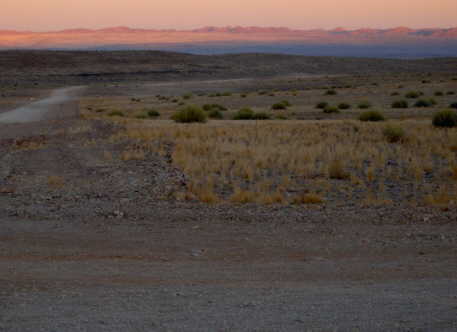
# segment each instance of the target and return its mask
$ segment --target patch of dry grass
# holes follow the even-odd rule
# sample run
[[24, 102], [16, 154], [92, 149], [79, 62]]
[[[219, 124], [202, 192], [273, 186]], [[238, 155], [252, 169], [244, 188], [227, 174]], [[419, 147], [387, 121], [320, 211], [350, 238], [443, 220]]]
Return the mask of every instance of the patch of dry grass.
[[[443, 180], [447, 183], [450, 191], [455, 192], [457, 174], [456, 157], [453, 145], [457, 138], [457, 131], [443, 131], [433, 128], [428, 121], [402, 121], [402, 126], [407, 129], [409, 138], [401, 144], [390, 144], [383, 137], [383, 124], [352, 121], [275, 121], [250, 123], [224, 120], [216, 123], [183, 125], [174, 124], [170, 121], [147, 122], [125, 119], [119, 119], [127, 128], [125, 136], [150, 142], [149, 148], [160, 154], [164, 153], [161, 144], [152, 144], [156, 141], [171, 140], [176, 144], [172, 155], [173, 161], [192, 179], [194, 188], [193, 193], [203, 201], [209, 202], [224, 201], [241, 203], [278, 204], [317, 202], [310, 194], [299, 196], [293, 193], [298, 191], [307, 192], [330, 201], [357, 201], [376, 204], [387, 204], [410, 201], [416, 204], [440, 204], [444, 200], [435, 198]], [[341, 193], [343, 184], [350, 187], [344, 198]], [[120, 159], [133, 158], [132, 153], [127, 151]], [[455, 200], [449, 199], [447, 203], [454, 204]]]

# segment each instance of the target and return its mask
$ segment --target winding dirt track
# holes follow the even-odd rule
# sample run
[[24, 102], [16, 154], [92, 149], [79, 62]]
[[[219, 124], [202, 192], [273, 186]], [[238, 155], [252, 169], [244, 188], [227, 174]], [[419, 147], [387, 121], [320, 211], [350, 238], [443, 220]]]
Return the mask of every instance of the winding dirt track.
[[67, 106], [70, 103], [77, 100], [78, 94], [82, 89], [84, 87], [76, 86], [77, 87], [72, 87], [54, 90], [49, 97], [20, 107], [4, 113], [0, 114], [0, 122], [7, 123], [20, 123], [35, 122], [44, 120], [61, 119], [65, 117], [73, 116], [76, 114], [73, 108]]

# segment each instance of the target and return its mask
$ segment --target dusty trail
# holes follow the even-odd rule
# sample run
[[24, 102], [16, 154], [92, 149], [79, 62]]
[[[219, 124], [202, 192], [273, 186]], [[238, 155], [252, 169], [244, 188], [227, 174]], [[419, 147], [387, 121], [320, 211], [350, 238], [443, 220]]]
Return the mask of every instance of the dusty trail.
[[35, 122], [45, 120], [60, 119], [76, 114], [71, 109], [68, 104], [76, 100], [78, 93], [84, 87], [76, 86], [78, 87], [73, 87], [54, 90], [49, 98], [48, 98], [28, 104], [7, 112], [0, 114], [0, 122], [7, 123], [12, 123], [21, 122], [19, 123]]

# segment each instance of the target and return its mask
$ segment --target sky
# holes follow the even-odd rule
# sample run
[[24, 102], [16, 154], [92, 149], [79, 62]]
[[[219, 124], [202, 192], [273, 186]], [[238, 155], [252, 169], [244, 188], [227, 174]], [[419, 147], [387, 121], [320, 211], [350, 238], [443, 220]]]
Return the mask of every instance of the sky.
[[342, 27], [351, 30], [363, 27], [384, 29], [402, 26], [413, 28], [450, 28], [457, 27], [457, 0], [442, 0], [438, 1], [424, 0], [0, 0], [0, 30], [37, 31], [57, 31], [65, 29], [79, 28], [98, 29], [119, 26], [126, 26], [132, 28], [157, 29], [174, 29], [183, 30], [214, 26], [220, 27], [231, 26], [287, 27], [293, 29], [307, 30], [314, 29], [331, 29]]

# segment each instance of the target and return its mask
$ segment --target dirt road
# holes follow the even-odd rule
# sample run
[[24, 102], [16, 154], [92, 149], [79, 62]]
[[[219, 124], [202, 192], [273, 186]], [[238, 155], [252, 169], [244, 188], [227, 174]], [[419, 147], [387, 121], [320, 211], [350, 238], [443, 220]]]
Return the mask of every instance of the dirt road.
[[0, 122], [7, 123], [13, 123], [18, 122], [22, 123], [42, 121], [42, 120], [61, 119], [65, 117], [73, 116], [76, 114], [73, 107], [69, 107], [69, 104], [77, 99], [78, 94], [82, 89], [83, 87], [76, 86], [78, 87], [73, 87], [54, 90], [49, 97], [42, 100], [36, 101], [7, 112], [0, 114]]

